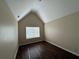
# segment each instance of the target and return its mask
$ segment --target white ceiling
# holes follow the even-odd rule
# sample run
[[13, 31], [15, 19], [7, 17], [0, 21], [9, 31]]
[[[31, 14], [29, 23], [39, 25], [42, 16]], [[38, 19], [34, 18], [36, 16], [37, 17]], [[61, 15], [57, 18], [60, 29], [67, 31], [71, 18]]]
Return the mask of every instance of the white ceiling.
[[[57, 20], [55, 19], [68, 15], [77, 11], [79, 11], [79, 0], [41, 0], [43, 1], [37, 0], [5, 0], [10, 8], [12, 12], [17, 19], [18, 21], [22, 19], [20, 18], [22, 18], [26, 15], [32, 10], [36, 11], [37, 13], [40, 17], [45, 23], [49, 22], [53, 20]], [[20, 16], [19, 18], [17, 17]]]

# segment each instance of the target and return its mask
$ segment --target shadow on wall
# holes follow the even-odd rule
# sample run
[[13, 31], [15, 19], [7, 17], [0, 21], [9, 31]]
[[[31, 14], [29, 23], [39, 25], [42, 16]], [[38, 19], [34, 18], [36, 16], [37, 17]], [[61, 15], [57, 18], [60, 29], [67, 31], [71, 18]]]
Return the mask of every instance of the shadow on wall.
[[[18, 31], [19, 39], [19, 45], [23, 45], [35, 42], [42, 41], [45, 39], [44, 36], [44, 23], [43, 22], [37, 14], [36, 12], [31, 11], [31, 12], [18, 22], [18, 29], [19, 33]], [[40, 37], [39, 38], [29, 39], [30, 40], [26, 39], [26, 27], [40, 27]]]

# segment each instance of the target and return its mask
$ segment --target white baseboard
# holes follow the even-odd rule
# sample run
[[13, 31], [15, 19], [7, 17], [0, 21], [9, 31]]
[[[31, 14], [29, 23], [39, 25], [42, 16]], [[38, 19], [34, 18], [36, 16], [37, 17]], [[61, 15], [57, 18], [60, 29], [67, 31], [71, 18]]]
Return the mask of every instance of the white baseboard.
[[18, 46], [22, 46], [30, 44], [40, 42], [45, 40], [39, 40], [37, 41], [30, 42], [28, 43], [21, 44]]
[[79, 56], [79, 54], [75, 53], [76, 52], [71, 51], [68, 49], [62, 47], [56, 44], [46, 40], [46, 42], [47, 42], [60, 48], [73, 54], [77, 56]]
[[14, 59], [16, 59], [17, 51], [18, 53], [18, 49], [17, 47], [15, 54], [14, 55]]

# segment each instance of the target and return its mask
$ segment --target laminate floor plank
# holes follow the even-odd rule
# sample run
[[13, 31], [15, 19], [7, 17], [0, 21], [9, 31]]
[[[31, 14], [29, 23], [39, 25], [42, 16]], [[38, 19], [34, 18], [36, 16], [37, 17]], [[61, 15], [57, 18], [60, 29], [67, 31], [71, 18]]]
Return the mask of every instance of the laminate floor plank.
[[17, 54], [16, 59], [79, 59], [79, 57], [72, 54], [57, 47], [53, 45], [51, 45], [51, 44], [44, 41], [42, 42], [40, 42], [26, 45], [19, 47], [18, 53]]

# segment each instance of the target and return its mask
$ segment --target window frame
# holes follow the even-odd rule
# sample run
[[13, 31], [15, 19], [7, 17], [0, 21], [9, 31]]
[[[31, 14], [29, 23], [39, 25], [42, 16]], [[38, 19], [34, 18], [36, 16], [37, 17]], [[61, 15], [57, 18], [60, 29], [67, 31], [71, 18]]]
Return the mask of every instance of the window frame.
[[[40, 27], [26, 27], [26, 39], [29, 39], [40, 38]], [[33, 28], [33, 30], [36, 29], [34, 30], [38, 29], [37, 32], [38, 35], [34, 35], [34, 37], [32, 36], [27, 36], [29, 35], [27, 31], [30, 31], [28, 29], [32, 28], [31, 29]], [[33, 32], [32, 34], [34, 34]], [[36, 33], [35, 32], [35, 34], [36, 34]]]

